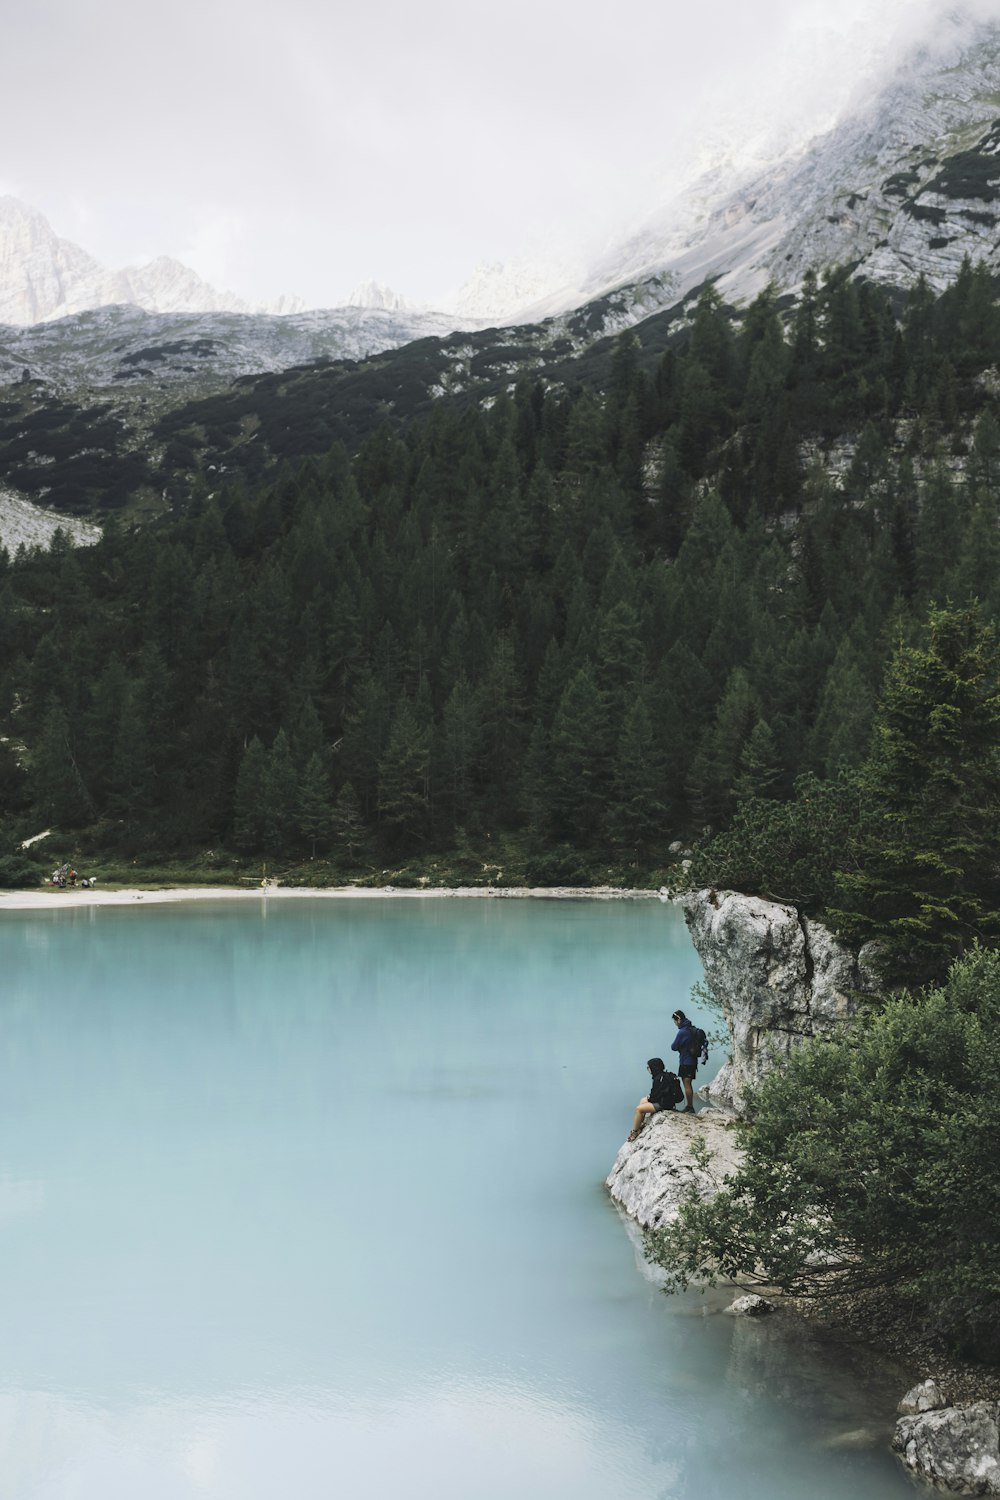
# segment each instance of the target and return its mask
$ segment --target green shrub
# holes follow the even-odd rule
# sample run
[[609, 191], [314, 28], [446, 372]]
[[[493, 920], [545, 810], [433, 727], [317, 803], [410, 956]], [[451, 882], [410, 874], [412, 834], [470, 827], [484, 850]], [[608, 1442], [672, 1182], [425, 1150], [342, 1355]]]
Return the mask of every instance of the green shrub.
[[40, 868], [30, 856], [20, 853], [0, 857], [0, 888], [33, 887], [39, 885], [41, 878]]
[[868, 1291], [893, 1300], [917, 1331], [942, 1338], [952, 1347], [981, 1358], [1000, 1359], [1000, 1156], [1000, 953], [978, 948], [954, 964], [943, 988], [898, 996], [837, 1040], [812, 1042], [793, 1055], [785, 1069], [771, 1073], [748, 1099], [750, 1122], [740, 1126], [745, 1162], [713, 1201], [693, 1199], [683, 1207], [677, 1227], [650, 1236], [649, 1254], [680, 1287], [703, 1273], [757, 1279], [807, 1297]]

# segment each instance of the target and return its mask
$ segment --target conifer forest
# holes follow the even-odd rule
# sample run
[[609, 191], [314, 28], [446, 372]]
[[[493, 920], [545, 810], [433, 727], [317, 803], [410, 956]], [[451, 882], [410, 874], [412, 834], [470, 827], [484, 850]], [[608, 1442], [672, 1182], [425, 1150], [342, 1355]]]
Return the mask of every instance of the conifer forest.
[[442, 395], [428, 415], [386, 421], [353, 444], [283, 460], [268, 471], [197, 477], [166, 516], [138, 527], [111, 515], [97, 546], [0, 554], [0, 879], [22, 882], [32, 857], [19, 843], [53, 826], [65, 847], [142, 862], [195, 855], [314, 871], [318, 883], [393, 871], [402, 881], [439, 862], [460, 875], [537, 884], [655, 884], [679, 878], [679, 849], [695, 861], [687, 877], [787, 897], [853, 935], [894, 941], [913, 979], [939, 978], [950, 956], [998, 934], [1000, 650], [995, 632], [1000, 600], [1000, 312], [991, 275], [969, 264], [940, 296], [920, 284], [904, 298], [838, 271], [808, 278], [795, 304], [768, 291], [737, 311], [707, 285], [655, 353], [628, 332], [617, 338], [601, 379], [548, 383], [523, 374], [491, 404]]

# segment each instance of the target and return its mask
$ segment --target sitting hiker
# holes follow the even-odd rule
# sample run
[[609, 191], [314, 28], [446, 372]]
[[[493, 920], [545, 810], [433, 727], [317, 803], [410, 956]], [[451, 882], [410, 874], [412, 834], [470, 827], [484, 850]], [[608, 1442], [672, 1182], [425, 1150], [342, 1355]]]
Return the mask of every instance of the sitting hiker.
[[636, 1140], [644, 1125], [647, 1116], [673, 1107], [681, 1095], [676, 1076], [666, 1070], [663, 1060], [657, 1057], [647, 1061], [647, 1068], [652, 1078], [652, 1083], [647, 1096], [640, 1101], [636, 1109], [633, 1127], [627, 1139], [631, 1142]]
[[701, 1039], [697, 1034], [694, 1025], [681, 1009], [673, 1013], [672, 1019], [679, 1028], [670, 1049], [679, 1053], [678, 1074], [682, 1084], [686, 1103], [683, 1112], [694, 1113], [693, 1094], [693, 1080], [696, 1076], [698, 1061], [701, 1050]]

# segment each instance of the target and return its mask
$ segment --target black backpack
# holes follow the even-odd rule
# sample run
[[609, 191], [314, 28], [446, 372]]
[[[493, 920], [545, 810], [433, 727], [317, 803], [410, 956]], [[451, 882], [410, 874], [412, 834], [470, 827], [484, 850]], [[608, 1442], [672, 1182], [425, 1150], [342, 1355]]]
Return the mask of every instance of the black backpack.
[[703, 1029], [690, 1023], [691, 1043], [691, 1049], [694, 1053], [697, 1061], [703, 1064], [708, 1062], [708, 1054], [707, 1035]]
[[683, 1090], [677, 1075], [666, 1069], [657, 1079], [650, 1091], [651, 1101], [660, 1108], [671, 1109], [683, 1098]]

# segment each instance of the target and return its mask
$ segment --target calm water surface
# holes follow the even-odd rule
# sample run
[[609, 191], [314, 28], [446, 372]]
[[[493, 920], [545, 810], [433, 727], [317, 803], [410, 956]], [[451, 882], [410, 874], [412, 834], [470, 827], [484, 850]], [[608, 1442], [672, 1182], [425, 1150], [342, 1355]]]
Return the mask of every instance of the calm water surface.
[[812, 1346], [790, 1326], [748, 1324], [720, 1315], [717, 1300], [663, 1297], [642, 1275], [623, 1225], [601, 1186], [646, 1083], [645, 1057], [670, 1047], [670, 1015], [701, 971], [677, 912], [658, 903], [426, 900], [276, 901], [0, 913], [0, 1500], [361, 1500], [395, 1494], [414, 1500], [786, 1500], [875, 1500], [914, 1493], [885, 1451], [840, 1447], [846, 1433], [884, 1435], [899, 1389]]

